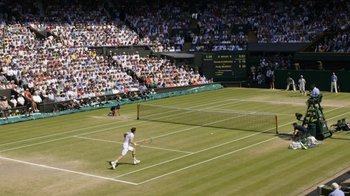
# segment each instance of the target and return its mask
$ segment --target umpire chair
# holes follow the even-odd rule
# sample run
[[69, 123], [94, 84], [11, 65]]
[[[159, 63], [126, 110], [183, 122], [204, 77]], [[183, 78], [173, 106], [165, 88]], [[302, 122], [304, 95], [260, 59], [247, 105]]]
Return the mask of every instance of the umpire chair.
[[307, 101], [307, 108], [305, 116], [302, 121], [302, 125], [307, 127], [308, 130], [310, 135], [314, 136], [317, 140], [324, 140], [324, 139], [332, 136], [332, 132], [329, 129], [323, 113], [323, 109], [321, 105], [322, 100], [323, 96], [321, 93], [318, 97], [310, 97]]

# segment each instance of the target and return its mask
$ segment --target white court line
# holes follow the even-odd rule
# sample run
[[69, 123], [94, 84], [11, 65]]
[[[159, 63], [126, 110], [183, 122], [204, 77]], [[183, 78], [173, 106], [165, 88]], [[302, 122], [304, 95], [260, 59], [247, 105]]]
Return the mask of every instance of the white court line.
[[62, 135], [68, 133], [73, 133], [79, 131], [85, 130], [88, 129], [95, 128], [103, 126], [115, 124], [117, 122], [112, 122], [114, 123], [107, 123], [99, 125], [91, 126], [77, 129], [63, 132], [41, 136], [30, 138], [22, 140], [18, 140], [13, 142], [3, 143], [5, 144], [0, 144], [0, 146], [8, 145], [18, 143], [34, 140], [38, 139], [45, 138], [53, 136]]
[[[82, 134], [72, 135], [60, 138], [49, 140], [47, 140], [40, 142], [35, 143], [22, 146], [11, 148], [5, 149], [0, 151], [0, 153], [10, 151], [24, 148], [29, 147], [35, 146], [37, 145], [49, 143], [61, 140], [72, 138], [76, 136], [85, 135], [90, 134], [97, 133], [114, 129], [125, 127], [129, 127], [131, 125], [136, 125], [144, 123], [145, 122], [136, 122], [136, 123], [121, 125], [122, 126], [111, 127], [103, 129], [96, 131], [94, 131]], [[151, 123], [150, 121], [149, 123]]]
[[206, 123], [202, 125], [191, 125], [191, 127], [184, 129], [183, 129], [176, 131], [160, 135], [152, 137], [153, 138], [158, 138], [167, 136], [183, 132], [194, 129], [200, 128], [204, 126], [208, 126], [209, 125], [214, 124], [225, 121], [230, 120], [235, 118], [239, 118], [241, 116], [236, 116], [231, 118], [225, 119], [224, 119], [208, 123]]
[[[44, 144], [56, 141], [67, 139], [73, 137], [73, 136], [67, 136], [65, 137], [59, 138], [40, 142], [17, 147], [5, 149], [0, 151], [0, 153], [9, 151], [14, 150], [20, 149], [28, 147], [36, 146], [37, 145]], [[130, 124], [126, 124], [121, 126], [107, 128], [95, 131], [93, 131], [81, 134], [75, 135], [74, 136], [79, 136], [93, 134], [93, 133], [97, 133], [113, 129], [118, 128], [130, 126], [132, 124], [133, 126], [139, 124], [146, 123], [141, 121], [139, 122], [131, 122]], [[61, 133], [57, 133], [59, 134], [53, 134], [45, 136], [37, 137], [24, 140], [17, 141], [15, 142], [11, 142], [13, 145], [13, 143], [17, 143], [22, 141], [26, 141], [35, 139], [39, 139], [44, 137], [48, 137], [56, 135], [60, 135]], [[71, 133], [79, 131], [83, 129], [89, 129], [92, 127], [88, 127], [80, 129], [64, 132], [63, 133]], [[212, 104], [212, 102], [207, 104], [208, 105]], [[96, 125], [96, 127], [100, 126], [101, 125]], [[182, 115], [180, 114], [174, 114], [177, 115]], [[151, 123], [153, 122], [149, 122], [147, 123]], [[200, 105], [203, 106], [204, 104]], [[172, 116], [174, 115], [169, 115]], [[9, 144], [8, 142], [7, 144]]]
[[[183, 153], [190, 154], [193, 153], [188, 151], [183, 151], [174, 149], [162, 148], [158, 147], [154, 147], [146, 145], [139, 145], [142, 146], [144, 148], [159, 149], [159, 150], [170, 151]], [[85, 137], [78, 136], [74, 136], [74, 137], [82, 139], [97, 141], [112, 143], [122, 144], [122, 142], [118, 142], [110, 140], [106, 140], [93, 138]]]
[[[95, 175], [76, 171], [59, 168], [49, 166], [40, 164], [33, 163], [25, 161], [18, 160], [0, 156], [0, 159], [8, 160], [25, 164], [30, 165], [56, 170], [72, 173], [88, 176], [107, 180], [112, 180], [112, 181], [125, 183], [133, 185], [137, 185], [137, 183], [127, 182], [129, 181], [117, 180], [117, 179], [100, 176]], [[71, 138], [73, 137], [72, 136], [69, 136], [65, 137], [51, 140], [23, 146], [9, 149], [7, 149], [0, 151], [0, 153], [3, 152], [29, 147], [42, 144], [48, 143], [65, 139]], [[59, 134], [54, 134], [43, 136], [31, 138], [14, 142], [10, 142], [12, 143], [11, 144], [26, 141], [48, 137], [62, 134], [74, 132], [82, 130], [92, 128], [90, 127], [86, 128], [83, 128], [65, 132], [57, 133]], [[107, 128], [102, 130], [91, 132], [90, 133], [102, 132], [103, 131], [113, 129], [117, 127], [113, 127], [111, 128]], [[209, 103], [195, 106], [196, 107], [213, 104], [213, 102]], [[106, 126], [105, 125], [113, 124], [115, 123], [110, 123], [108, 124], [98, 125], [92, 127]], [[130, 125], [126, 125], [122, 126], [118, 126], [119, 128], [121, 127], [128, 126]], [[7, 144], [1, 144], [3, 145], [10, 144], [11, 143], [5, 143]], [[141, 124], [142, 122], [138, 123], [133, 123], [136, 124]], [[74, 138], [80, 135], [76, 135], [75, 134]], [[226, 100], [222, 101], [226, 103]], [[186, 152], [189, 153], [191, 152]]]
[[96, 178], [110, 181], [123, 183], [133, 185], [137, 185], [137, 183], [129, 182], [130, 181], [118, 180], [113, 178], [100, 176], [92, 174], [71, 170], [60, 168], [49, 166], [41, 164], [38, 164], [26, 161], [19, 160], [5, 157], [1, 156], [0, 155], [0, 159], [10, 161], [24, 164], [29, 165], [40, 167], [44, 168], [49, 169], [66, 172], [71, 173], [72, 173], [85, 176], [92, 177]]
[[[72, 136], [66, 136], [68, 137], [59, 138], [51, 140], [41, 142], [33, 144], [17, 147], [15, 148], [7, 149], [0, 151], [0, 152], [4, 152], [12, 150], [20, 149], [22, 148], [29, 147], [42, 144], [48, 143], [65, 139], [72, 138]], [[43, 167], [50, 168], [62, 171], [65, 171], [73, 173], [78, 173], [83, 174], [83, 173], [79, 172], [71, 171], [73, 170], [68, 170], [52, 167], [49, 166], [32, 163], [18, 160], [18, 162], [34, 165], [40, 166]], [[105, 129], [104, 130], [114, 129], [116, 127], [114, 127]], [[84, 172], [84, 175], [87, 175], [92, 176], [94, 175], [86, 174]], [[233, 104], [231, 103], [227, 103], [226, 104], [222, 104], [222, 105]], [[98, 130], [100, 131], [94, 131], [97, 132], [102, 132], [102, 130]], [[190, 152], [186, 152], [187, 153], [193, 154]], [[101, 177], [99, 178], [103, 178], [105, 177]], [[6, 158], [9, 159], [10, 161], [10, 158]], [[198, 128], [196, 127], [195, 127], [193, 128]], [[183, 151], [181, 152], [185, 152], [185, 151]], [[13, 159], [11, 160], [16, 160], [14, 159]], [[104, 179], [109, 179], [107, 178], [106, 178]], [[5, 158], [4, 156], [3, 159]], [[56, 135], [55, 133], [54, 135]], [[77, 137], [76, 135], [75, 137]], [[119, 181], [118, 179], [117, 181]]]
[[[91, 131], [89, 132], [76, 135], [77, 136], [89, 135], [92, 134], [102, 132], [101, 130], [96, 130], [98, 131]], [[182, 113], [178, 113], [165, 116], [164, 117], [164, 113], [170, 113], [168, 112], [164, 112], [160, 118], [167, 117], [172, 116], [176, 116], [184, 114]], [[195, 107], [189, 107], [191, 108], [200, 107], [198, 106], [212, 105], [208, 103], [209, 104], [204, 104], [193, 106]], [[168, 135], [171, 135], [177, 133], [184, 132], [182, 131], [175, 131], [177, 132], [173, 132]], [[137, 123], [133, 123], [132, 125], [143, 123], [145, 123], [145, 121], [141, 121]], [[230, 103], [222, 104], [218, 104], [221, 105], [227, 105], [231, 103], [232, 103], [231, 101]], [[148, 123], [152, 123], [154, 122], [149, 122], [148, 120]], [[151, 137], [154, 138], [159, 138], [157, 137]], [[211, 108], [213, 107], [209, 107], [207, 108]], [[218, 105], [214, 105], [217, 106], [218, 106]], [[158, 119], [159, 119], [159, 118], [155, 118]], [[188, 129], [184, 130], [185, 131]], [[225, 101], [227, 101], [226, 99]], [[170, 112], [172, 112], [171, 110]]]
[[[241, 101], [248, 102], [256, 102], [267, 103], [271, 103], [275, 105], [278, 104], [295, 105], [306, 105], [306, 101], [302, 102], [291, 102], [275, 101], [270, 101], [262, 100], [246, 99], [248, 100], [243, 100]], [[323, 106], [328, 107], [338, 107], [333, 105], [322, 104]], [[231, 100], [236, 101], [238, 100], [242, 100], [240, 99], [228, 99]], [[343, 106], [340, 108], [345, 108], [349, 106]]]
[[[224, 145], [228, 144], [241, 140], [251, 137], [256, 135], [261, 134], [270, 130], [272, 129], [267, 129], [267, 130], [249, 135], [248, 135], [244, 137], [240, 138], [230, 141], [214, 146], [204, 149], [200, 150], [188, 155], [184, 155], [176, 158], [170, 159], [166, 161], [161, 162], [147, 167], [132, 171], [115, 177], [116, 179], [131, 174], [141, 171], [158, 166], [164, 164], [177, 160], [193, 155], [198, 153], [213, 149], [214, 148], [220, 147]], [[295, 122], [293, 121], [289, 122], [279, 126], [279, 127], [283, 127], [287, 125], [291, 125], [292, 122]], [[350, 112], [349, 112], [330, 118], [331, 119], [336, 118], [339, 116], [346, 115], [344, 114], [350, 113]], [[337, 109], [338, 108], [332, 109], [332, 111]], [[277, 137], [272, 137], [275, 138], [279, 138]]]
[[[161, 116], [153, 119], [160, 119], [173, 116], [178, 116], [196, 111], [195, 108], [196, 108], [202, 105], [197, 105], [192, 107], [184, 108], [184, 112], [178, 113], [174, 113], [173, 109], [166, 112], [150, 114], [151, 115], [146, 115], [147, 117], [154, 116]], [[229, 101], [225, 100], [226, 103], [220, 104], [216, 104], [210, 107], [203, 108], [197, 109], [202, 111], [202, 110], [214, 108], [218, 106], [231, 105], [229, 104], [233, 105], [238, 104], [243, 101], [227, 102]], [[152, 104], [143, 104], [146, 106], [152, 106]], [[171, 113], [171, 115], [164, 116], [164, 114], [168, 114], [166, 113]], [[205, 104], [206, 105], [210, 105], [214, 102], [209, 102], [211, 103]], [[141, 121], [143, 117], [141, 115]], [[165, 107], [163, 108], [167, 108], [169, 107]], [[162, 107], [161, 105], [160, 107]], [[232, 104], [233, 103], [235, 104]]]
[[[73, 137], [75, 136], [66, 136], [68, 137], [59, 138], [51, 140], [47, 140], [45, 141], [32, 144], [30, 144], [22, 146], [12, 148], [1, 150], [0, 153], [10, 151], [24, 148], [29, 147], [35, 146], [37, 145], [49, 143], [61, 140], [68, 139]], [[162, 135], [158, 137], [163, 137], [169, 135], [174, 134], [185, 131], [192, 129], [198, 128], [199, 126], [197, 127], [191, 127], [187, 129]], [[77, 136], [85, 135], [93, 133], [102, 132], [108, 130], [110, 130], [115, 128], [117, 127], [110, 127], [112, 128], [108, 128], [96, 131], [78, 135], [74, 135]], [[341, 107], [339, 108], [335, 108], [331, 110], [327, 111], [328, 112], [338, 109], [343, 108]], [[119, 126], [118, 128], [129, 126], [130, 126], [129, 124], [127, 125]], [[135, 124], [133, 125], [142, 123], [143, 122], [138, 122], [140, 123], [133, 123]], [[348, 113], [345, 113], [341, 115], [343, 115]], [[340, 115], [339, 115], [337, 116], [342, 116]]]
[[[29, 141], [38, 139], [50, 137], [54, 136], [61, 135], [68, 133], [72, 133], [88, 129], [100, 127], [108, 125], [114, 124], [117, 122], [114, 122], [110, 123], [106, 123], [104, 124], [87, 127], [82, 128], [58, 133], [52, 134], [36, 137], [26, 139], [22, 140], [18, 140], [13, 142], [3, 143], [5, 144], [0, 144], [0, 146], [8, 145], [13, 144]], [[235, 101], [237, 102], [232, 102], [236, 104], [242, 102], [250, 101], [251, 100], [239, 99], [227, 99], [220, 101], [216, 102], [212, 102], [194, 106], [188, 108], [195, 108], [197, 107], [209, 105], [217, 103], [226, 102], [225, 104], [215, 105], [211, 107], [206, 107], [209, 109], [214, 107], [215, 106], [220, 106], [232, 104], [233, 103], [229, 101]], [[260, 102], [265, 102], [269, 103], [271, 101], [257, 101]], [[279, 103], [279, 102], [273, 101], [272, 103]], [[97, 133], [95, 132], [90, 132], [93, 133]], [[285, 102], [280, 102], [282, 103], [284, 103]], [[344, 107], [339, 107], [342, 108]], [[91, 133], [86, 133], [89, 134]], [[252, 101], [254, 101], [253, 99]], [[108, 128], [107, 130], [109, 130]], [[97, 132], [99, 132], [98, 130]]]
[[336, 116], [330, 118], [329, 117], [327, 121], [330, 119], [332, 119], [342, 116], [349, 114], [350, 112], [345, 112], [347, 113], [340, 114]]
[[[139, 183], [136, 184], [139, 185], [155, 180], [172, 174], [188, 169], [205, 163], [230, 155], [243, 150], [253, 147], [266, 142], [279, 138], [276, 135], [275, 137], [265, 140], [262, 141], [245, 147], [220, 155], [207, 160], [196, 163], [170, 172], [166, 173], [162, 175], [157, 176], [141, 182]], [[350, 112], [348, 112], [343, 114], [335, 116], [329, 119], [331, 119], [336, 118], [345, 114], [346, 114], [350, 113]], [[280, 126], [283, 127], [287, 125], [291, 125], [289, 124], [293, 122], [289, 122], [282, 125]], [[203, 151], [202, 149], [201, 151]], [[195, 154], [194, 152], [193, 154]]]
[[[0, 151], [0, 153], [9, 151], [14, 150], [20, 149], [28, 147], [36, 146], [37, 145], [49, 143], [57, 141], [71, 138], [75, 136], [78, 136], [76, 135], [72, 135], [68, 136], [60, 138], [49, 140], [47, 140], [40, 142], [35, 143], [22, 146], [11, 148], [5, 149]], [[113, 127], [102, 129], [98, 131], [94, 131], [94, 133], [97, 132], [101, 132], [109, 130], [123, 127], [127, 127], [131, 125], [128, 124], [126, 125], [119, 126], [117, 127]], [[137, 123], [132, 124], [134, 125], [137, 124], [141, 124], [141, 122]]]
[[[1, 150], [0, 153], [10, 151], [24, 148], [29, 147], [35, 146], [37, 145], [44, 144], [56, 141], [67, 139], [75, 136], [66, 136], [68, 137], [59, 138], [51, 140], [47, 140], [45, 141], [32, 144], [30, 144], [22, 146], [12, 148]], [[106, 131], [106, 130], [110, 130], [115, 128], [119, 128], [129, 126], [131, 126], [128, 124], [126, 125], [115, 127], [108, 128], [92, 132], [90, 132], [82, 134], [74, 135], [77, 136], [85, 135], [89, 134]], [[187, 129], [162, 135], [158, 137], [163, 137], [169, 135], [174, 134], [188, 130], [198, 128], [199, 126], [197, 127], [191, 127]], [[331, 110], [327, 111], [328, 112], [336, 110], [342, 108], [342, 107], [338, 108], [335, 108]], [[135, 124], [133, 125], [142, 123], [143, 122], [138, 122], [140, 123], [133, 123]], [[348, 114], [346, 113], [345, 113], [341, 115]], [[342, 116], [340, 115], [339, 115], [337, 116]]]
[[[0, 153], [10, 151], [24, 148], [49, 143], [53, 142], [67, 139], [72, 138], [77, 136], [86, 135], [90, 134], [97, 133], [114, 129], [125, 127], [129, 127], [131, 124], [125, 124], [125, 125], [114, 127], [107, 128], [96, 131], [94, 131], [82, 134], [72, 135], [55, 139], [50, 140], [46, 140], [44, 141], [31, 144], [20, 146], [11, 148], [3, 149], [5, 150], [0, 150]], [[137, 122], [132, 124], [133, 125], [136, 125], [141, 124], [146, 122]], [[149, 123], [151, 123], [150, 121]]]
[[[213, 124], [220, 122], [229, 120], [234, 118], [238, 118], [241, 116], [236, 116], [231, 118], [225, 119], [224, 119], [212, 122], [203, 124], [203, 125], [198, 126], [194, 126], [184, 129], [182, 129], [178, 131], [172, 132], [165, 134], [160, 135], [152, 137], [153, 138], [158, 138], [167, 136], [183, 132], [190, 130], [199, 128], [205, 126]], [[93, 138], [83, 137], [80, 135], [88, 135], [86, 134], [80, 134], [73, 137], [75, 137], [84, 139], [88, 139], [100, 141], [108, 141], [110, 140], [95, 139]], [[194, 152], [183, 151], [180, 151], [178, 152], [192, 153]], [[110, 141], [110, 142], [117, 143], [119, 142]], [[221, 104], [224, 105], [228, 105], [226, 104]], [[88, 134], [90, 134], [89, 132]]]
[[[190, 107], [186, 107], [189, 109], [195, 109], [193, 108], [204, 106], [212, 105], [214, 106], [210, 107], [206, 107], [209, 108], [211, 108], [215, 106], [217, 106], [212, 104], [215, 104], [223, 102], [225, 103], [223, 105], [225, 105], [231, 102], [228, 102], [229, 100], [230, 99], [224, 100], [215, 102], [211, 102], [203, 104], [197, 105]], [[156, 113], [148, 116], [152, 116], [163, 115], [168, 113], [172, 113], [174, 111], [167, 111], [169, 112]], [[142, 104], [141, 102], [141, 105], [150, 106], [155, 105], [157, 104]], [[219, 104], [221, 105], [223, 104]]]
[[147, 180], [143, 181], [139, 183], [136, 184], [139, 185], [155, 180], [172, 174], [188, 169], [205, 163], [221, 158], [235, 153], [243, 150], [248, 149], [261, 144], [277, 138], [278, 137], [274, 137], [251, 145], [241, 148], [238, 149], [221, 155], [208, 159], [204, 161], [199, 162], [195, 164], [190, 165], [177, 170], [175, 170], [171, 172], [166, 173], [162, 175], [156, 176], [158, 177], [151, 178]]
[[[271, 103], [275, 105], [278, 104], [282, 104], [291, 105], [295, 104], [300, 105], [306, 105], [304, 101], [303, 103], [301, 102], [290, 102], [274, 101], [268, 101], [262, 100], [246, 99], [248, 100], [244, 100], [242, 101], [249, 102], [256, 102], [267, 103]], [[235, 101], [240, 99], [229, 99]]]
[[[254, 133], [246, 136], [235, 139], [227, 142], [221, 143], [217, 145], [206, 148], [192, 153], [192, 154], [185, 155], [171, 159], [146, 167], [123, 174], [120, 175], [114, 178], [119, 178], [130, 174], [145, 170], [151, 168], [171, 162], [177, 160], [203, 152], [219, 147], [232, 143], [252, 137], [256, 135], [261, 134], [270, 130], [274, 129], [276, 128], [271, 128], [260, 132]], [[281, 125], [284, 126], [286, 125]]]
[[[239, 149], [220, 155], [204, 161], [196, 163], [180, 169], [170, 172], [164, 174], [141, 182], [140, 183], [136, 183], [128, 181], [120, 180], [113, 178], [105, 177], [92, 174], [65, 169], [54, 167], [48, 166], [46, 165], [33, 163], [25, 161], [18, 160], [0, 156], [0, 159], [11, 161], [24, 164], [40, 167], [71, 173], [77, 174], [85, 176], [97, 178], [101, 179], [106, 180], [123, 183], [133, 185], [140, 185], [160, 178], [179, 172], [199, 165], [218, 159], [235, 153], [244, 150], [258, 145], [269, 141], [277, 138], [278, 137], [275, 137], [268, 139]], [[287, 123], [283, 125], [282, 126], [282, 127], [287, 125], [291, 123]], [[350, 113], [350, 112], [348, 112], [344, 114]], [[186, 156], [181, 156], [184, 157]]]
[[[94, 177], [107, 180], [111, 180], [112, 179], [113, 181], [125, 183], [134, 185], [138, 185], [147, 182], [145, 181], [140, 183], [136, 183], [120, 180], [114, 179], [122, 176], [118, 176], [114, 178], [112, 178], [104, 177], [86, 173], [79, 172], [71, 170], [62, 169], [44, 165], [38, 164], [33, 163], [19, 160], [3, 157], [0, 156], [0, 159], [9, 160], [22, 163], [36, 166], [43, 167], [56, 170], [63, 171], [67, 172], [74, 173], [87, 176]], [[173, 160], [169, 160], [162, 163], [163, 164], [171, 161]], [[341, 116], [346, 114], [350, 112], [345, 113], [337, 116]], [[71, 136], [67, 137], [64, 138], [64, 139], [73, 137]], [[334, 110], [342, 108], [342, 107], [338, 108], [332, 109]], [[186, 156], [182, 156], [181, 158], [188, 156], [189, 155], [184, 155]], [[146, 181], [148, 182], [152, 180], [150, 179]], [[259, 133], [255, 133], [258, 134], [263, 133], [261, 132]], [[332, 117], [331, 119], [335, 118], [336, 117]], [[125, 174], [123, 176], [127, 175], [129, 174]], [[43, 143], [47, 143], [49, 142], [45, 142]], [[159, 163], [156, 165], [160, 165]], [[157, 179], [159, 178], [161, 177], [157, 177]], [[200, 152], [199, 150], [197, 153]], [[174, 170], [173, 172], [170, 173], [174, 173]], [[165, 173], [163, 176], [166, 175]], [[55, 140], [56, 141], [60, 139]], [[184, 170], [184, 168], [181, 169]], [[281, 125], [284, 126], [286, 125]], [[213, 159], [216, 157], [212, 158]], [[189, 167], [191, 166], [186, 166]], [[253, 135], [255, 135], [254, 133]], [[245, 148], [247, 148], [246, 146]], [[203, 151], [202, 149], [201, 151]], [[0, 152], [2, 152], [1, 150]], [[221, 154], [220, 156], [222, 156]], [[179, 159], [178, 157], [177, 159]], [[199, 164], [198, 162], [197, 164]], [[141, 171], [140, 169], [139, 171]]]
[[[19, 143], [33, 140], [45, 138], [55, 136], [61, 135], [69, 133], [72, 133], [88, 129], [101, 127], [109, 125], [112, 125], [116, 123], [117, 122], [113, 122], [109, 123], [106, 123], [92, 126], [86, 127], [81, 128], [68, 131], [51, 134], [47, 135], [30, 138], [21, 140], [17, 140], [17, 141], [0, 144], [0, 146], [2, 146]], [[191, 107], [192, 108], [208, 105], [211, 105], [217, 103], [223, 102], [227, 102], [229, 100], [221, 100], [223, 101], [214, 102], [214, 103], [212, 102], [195, 106]], [[94, 133], [96, 132], [91, 132]]]

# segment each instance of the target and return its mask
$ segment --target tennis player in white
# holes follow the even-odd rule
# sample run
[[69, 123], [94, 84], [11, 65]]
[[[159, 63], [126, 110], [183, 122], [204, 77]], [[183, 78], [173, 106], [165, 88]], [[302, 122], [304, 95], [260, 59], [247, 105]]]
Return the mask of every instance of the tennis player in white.
[[136, 128], [134, 127], [132, 128], [131, 128], [130, 132], [124, 133], [123, 147], [120, 157], [119, 155], [115, 161], [111, 161], [109, 162], [113, 169], [114, 169], [117, 167], [119, 160], [120, 160], [126, 155], [128, 151], [132, 151], [133, 163], [135, 165], [139, 163], [140, 163], [140, 161], [136, 159], [136, 150], [132, 145], [136, 146], [137, 145], [134, 141], [133, 142], [136, 131]]

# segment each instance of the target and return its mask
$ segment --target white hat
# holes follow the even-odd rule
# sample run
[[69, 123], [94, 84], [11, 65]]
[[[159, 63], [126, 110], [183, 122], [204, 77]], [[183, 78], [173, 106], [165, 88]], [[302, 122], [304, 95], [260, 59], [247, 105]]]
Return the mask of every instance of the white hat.
[[331, 185], [331, 186], [335, 191], [335, 189], [339, 189], [341, 187], [335, 182], [334, 181]]
[[300, 75], [301, 78], [303, 78], [303, 75]]

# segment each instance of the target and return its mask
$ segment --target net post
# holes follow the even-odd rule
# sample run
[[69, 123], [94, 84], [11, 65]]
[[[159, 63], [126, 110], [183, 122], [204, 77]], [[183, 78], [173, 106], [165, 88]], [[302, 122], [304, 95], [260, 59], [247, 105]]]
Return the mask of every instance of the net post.
[[138, 102], [137, 107], [137, 120], [139, 120], [139, 116], [140, 108], [140, 104]]
[[279, 116], [275, 115], [275, 120], [276, 130], [276, 134], [279, 134], [278, 129], [278, 117]]

